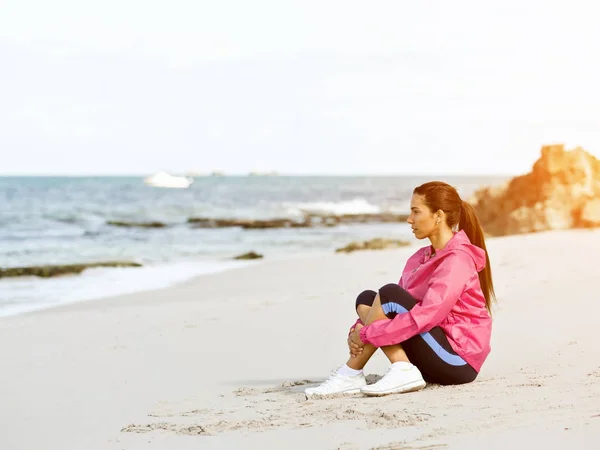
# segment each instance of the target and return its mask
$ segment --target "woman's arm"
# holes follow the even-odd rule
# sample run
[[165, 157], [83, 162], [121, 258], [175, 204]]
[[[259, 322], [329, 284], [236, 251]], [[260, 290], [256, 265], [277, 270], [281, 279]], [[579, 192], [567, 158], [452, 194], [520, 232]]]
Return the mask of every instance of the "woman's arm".
[[378, 347], [396, 344], [404, 341], [418, 334], [428, 331], [440, 323], [448, 314], [459, 298], [467, 283], [474, 276], [478, 276], [473, 258], [466, 253], [459, 251], [446, 256], [434, 272], [429, 281], [429, 285], [425, 295], [421, 302], [414, 306], [410, 311], [396, 315], [393, 320], [385, 320], [377, 321], [361, 329], [360, 336], [362, 341]]

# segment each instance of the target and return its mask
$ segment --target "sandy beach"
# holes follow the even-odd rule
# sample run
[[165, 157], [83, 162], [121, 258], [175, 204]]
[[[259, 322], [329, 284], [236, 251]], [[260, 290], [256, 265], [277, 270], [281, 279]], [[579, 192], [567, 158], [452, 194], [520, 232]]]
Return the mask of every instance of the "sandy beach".
[[[600, 439], [600, 342], [597, 331], [600, 308], [596, 294], [600, 231], [573, 230], [489, 239], [488, 243], [499, 305], [496, 309], [491, 354], [474, 384], [450, 387], [430, 386], [416, 393], [368, 399], [359, 395], [340, 398], [306, 400], [302, 389], [327, 377], [330, 371], [344, 362], [348, 353], [344, 336], [355, 319], [353, 304], [358, 292], [398, 280], [406, 258], [426, 241], [404, 249], [315, 256], [275, 261], [197, 278], [172, 288], [86, 302], [0, 320], [0, 400], [0, 449], [5, 450], [59, 449], [63, 450], [293, 448], [333, 449], [542, 448], [596, 448]], [[383, 374], [388, 366], [380, 351], [365, 368], [371, 379]]]

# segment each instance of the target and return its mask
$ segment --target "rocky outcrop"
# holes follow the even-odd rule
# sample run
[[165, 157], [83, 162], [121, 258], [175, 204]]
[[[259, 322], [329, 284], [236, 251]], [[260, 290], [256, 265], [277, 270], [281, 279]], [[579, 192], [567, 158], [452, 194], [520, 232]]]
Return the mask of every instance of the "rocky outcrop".
[[[188, 219], [187, 222], [192, 228], [219, 228], [238, 227], [244, 229], [265, 229], [288, 228], [333, 227], [344, 224], [386, 223], [395, 222], [406, 222], [408, 216], [404, 214], [382, 213], [375, 214], [349, 214], [339, 215], [317, 214], [307, 214], [300, 219], [284, 218], [259, 219], [225, 218], [213, 218], [193, 217]], [[123, 221], [111, 220], [106, 222], [109, 226], [133, 228], [163, 228], [169, 225], [158, 221], [145, 222]]]
[[335, 224], [344, 224], [385, 223], [406, 222], [409, 216], [405, 214], [383, 213], [376, 213], [372, 214], [354, 214], [332, 215], [313, 215], [307, 216], [313, 221], [323, 221]]
[[189, 218], [187, 222], [195, 228], [216, 228], [239, 227], [246, 229], [284, 228], [308, 227], [310, 224], [303, 222], [299, 222], [284, 218], [276, 219], [259, 220], [257, 219], [229, 219], [207, 218]]
[[533, 165], [531, 172], [514, 178], [500, 186], [485, 187], [475, 192], [469, 201], [474, 207], [487, 235], [503, 235], [527, 233], [549, 230], [600, 226], [600, 161], [579, 147], [567, 152], [563, 145], [549, 145], [541, 148], [541, 157]]
[[355, 251], [362, 250], [378, 250], [398, 248], [410, 245], [410, 243], [405, 241], [399, 240], [394, 240], [379, 238], [375, 238], [368, 241], [361, 241], [353, 242], [342, 248], [335, 249], [337, 253], [341, 252], [348, 253]]
[[107, 221], [107, 225], [115, 226], [120, 227], [129, 227], [152, 228], [163, 228], [167, 226], [167, 225], [161, 222], [156, 221], [150, 222], [137, 222], [115, 221]]
[[257, 229], [280, 228], [305, 228], [310, 226], [310, 224], [306, 222], [298, 222], [288, 219], [273, 219], [271, 220], [256, 220], [250, 221], [242, 225], [242, 229]]
[[0, 278], [12, 277], [33, 276], [45, 278], [55, 277], [63, 275], [74, 274], [78, 274], [89, 268], [106, 267], [141, 267], [141, 264], [132, 262], [102, 262], [100, 263], [72, 264], [70, 265], [57, 265], [37, 266], [8, 268], [4, 269], [0, 268]]
[[237, 227], [241, 227], [250, 222], [249, 220], [241, 219], [229, 219], [207, 218], [200, 218], [192, 217], [186, 221], [195, 228], [214, 228]]
[[260, 259], [264, 256], [253, 251], [249, 252], [235, 257], [234, 259], [237, 260], [247, 260]]
[[403, 214], [381, 213], [379, 214], [363, 214], [325, 215], [314, 214], [306, 215], [300, 220], [295, 220], [288, 218], [278, 218], [262, 220], [256, 219], [230, 219], [208, 218], [189, 218], [188, 223], [197, 228], [213, 228], [240, 227], [244, 229], [292, 228], [323, 227], [321, 226], [331, 227], [343, 224], [405, 222], [408, 216]]

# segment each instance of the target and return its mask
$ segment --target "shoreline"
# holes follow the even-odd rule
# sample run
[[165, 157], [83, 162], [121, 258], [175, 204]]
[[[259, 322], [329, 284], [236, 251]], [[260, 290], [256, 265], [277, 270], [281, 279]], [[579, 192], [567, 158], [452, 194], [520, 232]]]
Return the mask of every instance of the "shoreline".
[[[334, 253], [336, 248], [341, 248], [351, 242], [370, 240], [379, 236], [387, 236], [391, 239], [405, 240], [414, 244], [413, 237], [406, 233], [406, 224], [376, 224], [341, 226], [338, 235], [329, 240], [327, 235], [302, 236], [303, 232], [292, 235], [288, 234], [289, 230], [273, 230], [263, 234], [263, 231], [248, 231], [250, 242], [235, 250], [217, 253], [213, 256], [199, 255], [193, 259], [188, 256], [169, 257], [167, 262], [153, 261], [144, 262], [144, 257], [139, 255], [126, 257], [131, 261], [144, 263], [143, 267], [128, 269], [108, 268], [104, 269], [88, 269], [79, 274], [45, 278], [39, 277], [8, 277], [0, 278], [0, 288], [4, 295], [0, 296], [0, 317], [9, 316], [36, 309], [42, 309], [57, 304], [136, 292], [173, 285], [198, 275], [224, 270], [249, 262], [236, 259], [231, 255], [240, 255], [253, 249], [265, 255], [263, 259], [250, 260], [251, 264], [259, 261], [295, 258], [305, 255]], [[143, 274], [149, 272], [150, 288], [146, 287]], [[81, 264], [90, 264], [89, 258], [85, 258], [86, 262]], [[122, 287], [116, 290], [115, 282]], [[41, 265], [30, 262], [26, 265]], [[182, 276], [180, 271], [188, 274]], [[115, 254], [114, 260], [120, 256]], [[77, 264], [76, 260], [69, 264]]]
[[[16, 317], [54, 311], [81, 304], [108, 301], [133, 295], [141, 295], [166, 290], [184, 285], [197, 282], [206, 277], [250, 268], [254, 266], [287, 261], [307, 261], [313, 259], [329, 258], [338, 255], [347, 257], [362, 253], [397, 252], [416, 251], [419, 247], [429, 245], [413, 238], [407, 247], [378, 250], [358, 250], [348, 254], [338, 253], [321, 249], [306, 250], [302, 252], [291, 255], [276, 253], [261, 259], [242, 261], [231, 259], [197, 260], [176, 260], [163, 264], [154, 264], [137, 268], [121, 268], [89, 269], [80, 274], [45, 279], [34, 277], [26, 277], [6, 278], [7, 285], [10, 281], [23, 282], [51, 283], [55, 282], [62, 283], [83, 281], [87, 278], [90, 284], [103, 276], [120, 273], [121, 277], [127, 283], [136, 278], [141, 278], [142, 273], [163, 269], [170, 270], [180, 267], [188, 269], [183, 276], [155, 281], [153, 285], [149, 287], [144, 286], [140, 280], [134, 285], [130, 284], [117, 291], [110, 291], [106, 293], [92, 294], [47, 305], [39, 305], [32, 307], [15, 307], [12, 311], [6, 312], [0, 309], [0, 321], [7, 318]], [[554, 230], [518, 235], [489, 237], [485, 239], [487, 243], [505, 239], [565, 233], [600, 233], [600, 229], [575, 229], [571, 230]], [[189, 271], [189, 266], [197, 263], [209, 265], [202, 271]], [[99, 278], [96, 272], [104, 272]], [[209, 266], [218, 263], [218, 268]]]
[[[40, 304], [28, 307], [27, 305], [10, 308], [0, 308], [0, 321], [6, 318], [16, 317], [51, 311], [70, 307], [74, 305], [91, 302], [99, 302], [131, 295], [143, 294], [173, 288], [212, 275], [244, 269], [261, 264], [275, 263], [291, 260], [301, 260], [325, 257], [336, 253], [318, 249], [312, 249], [293, 255], [275, 254], [268, 257], [254, 260], [244, 260], [222, 259], [192, 261], [188, 260], [170, 261], [169, 263], [148, 265], [138, 268], [120, 268], [88, 269], [80, 274], [68, 275], [52, 278], [22, 277], [6, 278], [0, 281], [0, 286], [5, 286], [9, 284], [32, 284], [34, 289], [37, 283], [51, 284], [76, 283], [94, 285], [99, 282], [117, 278], [127, 284], [117, 291], [113, 289], [97, 294], [84, 295], [50, 304]], [[184, 275], [172, 278], [155, 280], [152, 286], [143, 285], [141, 278], [148, 273], [163, 270], [172, 272], [178, 268], [184, 269]], [[203, 270], [189, 270], [191, 266], [195, 266], [199, 264], [206, 264]], [[137, 279], [136, 283], [131, 282]]]
[[[0, 307], [0, 319], [28, 314], [65, 307], [75, 304], [93, 301], [100, 301], [111, 298], [134, 294], [140, 294], [177, 286], [195, 278], [242, 268], [259, 263], [260, 261], [244, 261], [222, 260], [215, 259], [214, 261], [205, 260], [191, 261], [187, 260], [173, 261], [168, 263], [147, 265], [139, 268], [118, 268], [88, 269], [79, 274], [71, 274], [50, 278], [42, 278], [30, 276], [7, 278], [0, 280], [0, 286], [23, 290], [28, 289], [35, 291], [38, 286], [43, 288], [46, 292], [55, 290], [55, 297], [66, 296], [67, 300], [59, 300], [49, 304], [38, 303], [34, 305], [18, 304], [11, 306]], [[65, 293], [68, 289], [86, 291], [79, 294]], [[103, 288], [98, 289], [98, 284], [104, 284]]]

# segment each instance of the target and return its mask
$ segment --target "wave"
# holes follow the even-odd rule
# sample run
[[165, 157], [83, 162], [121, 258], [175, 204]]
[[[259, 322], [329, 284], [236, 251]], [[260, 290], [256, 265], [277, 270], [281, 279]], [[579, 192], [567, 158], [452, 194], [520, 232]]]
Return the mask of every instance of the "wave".
[[370, 203], [363, 198], [356, 198], [352, 200], [339, 202], [315, 202], [290, 204], [286, 205], [288, 214], [298, 216], [306, 214], [325, 214], [334, 215], [357, 214], [376, 214], [384, 212], [381, 207]]
[[0, 230], [0, 238], [12, 241], [36, 240], [49, 239], [64, 239], [85, 236], [86, 231], [80, 228], [64, 228], [44, 229], [40, 227], [36, 229], [26, 229]]
[[137, 268], [103, 268], [89, 269], [77, 276], [42, 279], [26, 277], [0, 280], [3, 290], [7, 295], [0, 299], [0, 317], [19, 314], [77, 302], [164, 288], [183, 282], [197, 276], [221, 272], [259, 263], [252, 261], [184, 261]]

